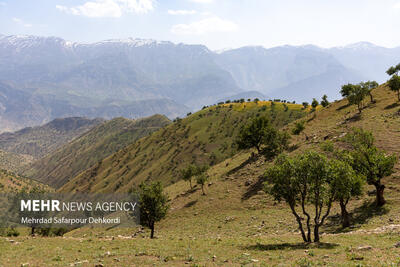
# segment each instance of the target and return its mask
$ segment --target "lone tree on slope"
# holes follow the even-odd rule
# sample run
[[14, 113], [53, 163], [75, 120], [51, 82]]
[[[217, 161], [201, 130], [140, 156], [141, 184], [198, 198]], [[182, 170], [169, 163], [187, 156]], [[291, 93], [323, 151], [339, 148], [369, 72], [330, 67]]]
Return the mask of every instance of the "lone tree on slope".
[[140, 218], [141, 222], [149, 227], [151, 231], [150, 238], [154, 238], [154, 229], [155, 223], [159, 221], [165, 217], [169, 208], [169, 200], [166, 194], [164, 194], [162, 186], [160, 182], [154, 182], [148, 185], [142, 182], [139, 187], [140, 211]]
[[345, 228], [350, 226], [350, 218], [349, 214], [347, 210], [347, 205], [352, 197], [354, 197], [362, 195], [362, 190], [365, 179], [365, 177], [361, 175], [356, 173], [348, 163], [343, 161], [337, 160], [332, 160], [331, 167], [332, 188], [334, 188], [336, 197], [335, 201], [338, 201], [341, 209], [342, 227]]
[[355, 128], [352, 133], [347, 135], [345, 140], [354, 149], [348, 152], [351, 158], [351, 163], [353, 168], [356, 172], [365, 176], [368, 184], [376, 186], [376, 202], [377, 206], [383, 206], [386, 202], [384, 198], [384, 191], [385, 187], [382, 183], [383, 178], [391, 175], [394, 171], [394, 166], [397, 161], [397, 157], [395, 154], [387, 155], [384, 151], [377, 148], [374, 144], [374, 139], [373, 134], [362, 129]]
[[204, 195], [206, 195], [204, 190], [204, 186], [208, 180], [209, 178], [209, 177], [206, 172], [204, 172], [196, 176], [196, 180], [197, 184], [201, 185], [202, 193]]
[[313, 99], [311, 105], [314, 111], [315, 111], [315, 110], [319, 104], [319, 103], [314, 97]]
[[397, 92], [398, 100], [399, 102], [400, 100], [400, 76], [396, 75], [394, 75], [389, 79], [388, 83], [389, 89], [395, 92]]
[[386, 72], [389, 76], [391, 76], [395, 74], [396, 75], [398, 75], [400, 71], [400, 63], [395, 66], [391, 66]]
[[240, 130], [237, 142], [239, 149], [243, 149], [256, 148], [259, 155], [260, 154], [264, 154], [268, 158], [273, 158], [287, 148], [289, 143], [290, 136], [285, 132], [281, 132], [274, 127], [266, 117], [255, 117], [246, 125]]
[[343, 85], [341, 90], [340, 92], [344, 98], [345, 97], [346, 97], [351, 105], [357, 105], [357, 107], [360, 114], [362, 112], [363, 104], [365, 96], [369, 94], [369, 90], [365, 87], [363, 87], [359, 84], [356, 85], [352, 84], [346, 84], [348, 85]]
[[328, 99], [327, 95], [323, 95], [321, 102], [321, 105], [324, 107], [328, 106], [330, 103], [328, 100]]
[[372, 90], [373, 90], [379, 86], [379, 84], [375, 81], [369, 81], [365, 82], [361, 82], [360, 84], [363, 89], [367, 91], [368, 91], [368, 96], [369, 94], [370, 98], [371, 103], [375, 103], [375, 101], [372, 94]]
[[[347, 163], [335, 159], [331, 161], [323, 155], [315, 152], [310, 151], [293, 157], [282, 155], [277, 158], [274, 166], [267, 169], [265, 174], [267, 181], [265, 184], [265, 190], [274, 196], [277, 201], [285, 201], [289, 206], [298, 224], [304, 242], [308, 243], [320, 241], [319, 229], [324, 223], [330, 212], [334, 202], [337, 201], [344, 203], [343, 217], [342, 221], [345, 226], [349, 221], [349, 217], [346, 208], [346, 206], [351, 196], [358, 194], [361, 190], [362, 180], [358, 177]], [[312, 206], [312, 211], [308, 210], [307, 203]], [[300, 218], [300, 211], [305, 219]], [[312, 228], [314, 233], [314, 237], [312, 241]]]
[[[291, 158], [285, 155], [278, 156], [274, 166], [268, 169], [265, 174], [267, 181], [265, 184], [265, 190], [271, 194], [278, 201], [284, 200], [289, 206], [297, 221], [304, 242], [308, 243], [312, 243], [312, 228], [314, 228], [314, 242], [319, 242], [320, 238], [319, 229], [323, 224], [330, 212], [332, 204], [335, 199], [334, 190], [330, 182], [330, 170], [328, 161], [326, 157], [320, 154], [313, 152], [308, 152]], [[311, 204], [315, 211], [313, 220], [311, 212], [307, 211], [306, 204]], [[297, 205], [301, 207], [301, 211], [306, 220], [303, 220], [296, 209]]]
[[196, 166], [192, 164], [187, 167], [187, 168], [179, 170], [179, 177], [185, 181], [189, 182], [190, 186], [190, 189], [193, 189], [192, 184], [192, 178], [195, 174], [196, 170]]

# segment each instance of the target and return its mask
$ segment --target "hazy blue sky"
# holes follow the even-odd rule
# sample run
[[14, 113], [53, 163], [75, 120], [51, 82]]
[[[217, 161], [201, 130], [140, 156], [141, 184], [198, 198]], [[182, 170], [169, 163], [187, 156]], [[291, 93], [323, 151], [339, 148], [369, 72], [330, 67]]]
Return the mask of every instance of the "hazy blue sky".
[[400, 46], [400, 0], [0, 0], [0, 33], [8, 35], [13, 34], [27, 34], [47, 36], [58, 36], [71, 41], [92, 42], [106, 39], [131, 37], [156, 39], [177, 42], [205, 44], [212, 49], [231, 48], [247, 45], [260, 45], [269, 47], [286, 44], [298, 45], [310, 43], [325, 47], [338, 46], [361, 41], [367, 41], [387, 47]]

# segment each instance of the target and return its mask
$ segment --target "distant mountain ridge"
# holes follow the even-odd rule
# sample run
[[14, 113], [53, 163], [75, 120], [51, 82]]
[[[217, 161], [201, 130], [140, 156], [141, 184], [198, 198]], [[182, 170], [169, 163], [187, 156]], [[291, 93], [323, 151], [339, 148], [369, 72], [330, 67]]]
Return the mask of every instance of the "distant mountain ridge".
[[[120, 116], [134, 118], [152, 115], [158, 113], [174, 118], [229, 97], [249, 91], [257, 91], [264, 95], [299, 101], [310, 101], [314, 97], [319, 98], [326, 93], [331, 100], [337, 98], [341, 83], [358, 82], [368, 78], [382, 82], [386, 79], [385, 71], [390, 65], [397, 64], [400, 60], [400, 48], [386, 48], [363, 42], [347, 46], [326, 49], [311, 45], [297, 46], [283, 46], [266, 49], [260, 46], [252, 46], [215, 52], [202, 45], [175, 44], [171, 42], [132, 38], [108, 40], [87, 44], [66, 41], [58, 37], [14, 36], [0, 35], [0, 132], [44, 123], [58, 117], [85, 116], [90, 118], [101, 117], [109, 119]], [[285, 92], [284, 96], [279, 95], [280, 91]], [[313, 85], [307, 86], [305, 81]]]
[[9, 152], [17, 154], [29, 155], [35, 158], [39, 158], [57, 149], [61, 146], [84, 133], [94, 127], [104, 122], [104, 119], [91, 119], [76, 117], [70, 118], [56, 119], [42, 126], [28, 127], [12, 133], [8, 132], [0, 134], [0, 149]]

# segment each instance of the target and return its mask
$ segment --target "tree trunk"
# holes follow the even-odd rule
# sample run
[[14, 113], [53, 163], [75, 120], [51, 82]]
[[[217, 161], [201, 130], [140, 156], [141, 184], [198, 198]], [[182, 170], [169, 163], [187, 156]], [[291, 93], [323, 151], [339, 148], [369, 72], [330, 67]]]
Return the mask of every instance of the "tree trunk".
[[192, 180], [191, 179], [189, 180], [190, 186], [191, 191], [193, 189], [192, 184]]
[[350, 218], [349, 214], [346, 209], [346, 205], [344, 200], [341, 199], [340, 202], [341, 213], [342, 221], [342, 227], [345, 228], [349, 227], [350, 225]]
[[358, 110], [360, 114], [362, 111], [362, 107], [360, 102], [358, 105]]
[[384, 198], [384, 192], [385, 186], [379, 183], [377, 184], [375, 184], [376, 190], [376, 203], [379, 207], [383, 206], [386, 202]]
[[204, 195], [205, 195], [204, 188], [204, 184], [201, 185], [202, 193]]
[[31, 236], [34, 236], [35, 228], [36, 227], [31, 227]]
[[369, 92], [370, 99], [371, 103], [375, 103], [375, 100], [374, 102], [373, 96], [371, 92]]
[[151, 233], [150, 238], [153, 239], [154, 237], [154, 222], [150, 224]]
[[319, 226], [321, 225], [317, 224], [314, 226], [314, 242], [318, 242], [320, 241], [319, 230]]
[[300, 216], [299, 216], [295, 210], [294, 205], [290, 205], [290, 207], [294, 216], [296, 217], [296, 221], [298, 222], [299, 228], [304, 242], [307, 243], [309, 242], [309, 239], [308, 241], [304, 231]]

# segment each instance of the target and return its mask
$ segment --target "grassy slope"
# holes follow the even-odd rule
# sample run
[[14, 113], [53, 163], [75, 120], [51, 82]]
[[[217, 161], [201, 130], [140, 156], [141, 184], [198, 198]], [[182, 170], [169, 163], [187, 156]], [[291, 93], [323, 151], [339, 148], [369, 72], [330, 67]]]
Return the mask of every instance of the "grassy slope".
[[26, 154], [38, 159], [51, 152], [97, 125], [101, 124], [104, 120], [100, 119], [92, 119], [94, 120], [83, 118], [75, 117], [73, 118], [68, 118], [56, 119], [44, 125], [35, 127], [28, 127], [13, 133], [6, 133], [0, 134], [0, 149], [17, 154]]
[[[328, 221], [328, 225], [324, 227], [321, 246], [303, 246], [294, 218], [284, 203], [275, 203], [272, 198], [261, 191], [258, 181], [269, 163], [261, 160], [242, 166], [251, 152], [242, 152], [216, 165], [208, 171], [212, 179], [206, 189], [207, 196], [202, 196], [199, 187], [190, 192], [188, 183], [180, 181], [165, 188], [171, 199], [171, 209], [166, 219], [156, 225], [156, 239], [148, 240], [148, 232], [131, 237], [136, 229], [83, 229], [68, 233], [66, 238], [52, 238], [42, 242], [40, 238], [17, 238], [18, 244], [11, 243], [5, 239], [0, 239], [0, 247], [5, 256], [0, 258], [0, 263], [6, 266], [15, 266], [25, 262], [35, 266], [63, 266], [81, 261], [88, 261], [82, 266], [90, 266], [100, 263], [106, 266], [155, 265], [182, 266], [186, 263], [190, 266], [321, 266], [398, 266], [400, 249], [393, 246], [400, 241], [400, 203], [399, 164], [395, 174], [385, 179], [387, 204], [386, 209], [376, 210], [371, 204], [375, 196], [366, 194], [361, 198], [350, 203], [354, 226], [346, 232], [340, 230], [337, 214], [340, 210], [335, 206]], [[379, 102], [364, 109], [362, 119], [358, 121], [350, 120], [345, 124], [341, 124], [346, 118], [351, 117], [356, 113], [355, 107], [345, 107], [346, 101], [339, 101], [317, 113], [316, 118], [307, 123], [305, 134], [311, 138], [307, 141], [304, 134], [295, 138], [294, 143], [301, 145], [295, 153], [319, 145], [328, 134], [331, 140], [355, 126], [362, 126], [374, 132], [379, 146], [391, 152], [399, 152], [400, 137], [397, 133], [400, 129], [400, 118], [397, 114], [400, 106], [395, 105], [395, 95], [382, 87], [373, 92]], [[371, 246], [370, 250], [358, 250], [358, 246]], [[37, 257], [42, 251], [46, 251], [46, 257]]]
[[198, 112], [182, 120], [178, 121], [127, 147], [110, 156], [76, 177], [59, 190], [64, 191], [83, 191], [100, 192], [127, 191], [135, 185], [145, 180], [162, 180], [166, 185], [178, 180], [177, 174], [180, 169], [191, 163], [195, 163], [213, 165], [235, 154], [236, 150], [234, 142], [239, 129], [251, 117], [257, 114], [270, 116], [274, 124], [280, 127], [297, 118], [301, 117], [305, 114], [301, 109], [301, 105], [290, 104], [289, 110], [285, 112], [282, 104], [276, 104], [273, 109], [270, 102], [261, 102], [257, 103], [229, 104], [210, 107]]
[[59, 187], [81, 172], [89, 168], [101, 160], [113, 153], [143, 137], [171, 123], [165, 116], [159, 115], [155, 115], [150, 117], [137, 120], [133, 120], [122, 118], [117, 118], [106, 122], [90, 130], [81, 136], [45, 157], [33, 163], [30, 169], [23, 173], [29, 177], [50, 185], [54, 187]]
[[2, 169], [9, 170], [13, 172], [20, 173], [24, 167], [33, 161], [33, 157], [28, 155], [22, 155], [0, 150], [0, 169]]
[[35, 187], [44, 188], [42, 189], [50, 190], [50, 188], [49, 187], [45, 185], [25, 177], [23, 177], [12, 172], [7, 170], [0, 169], [0, 188], [1, 192], [17, 192], [23, 188], [29, 189]]

